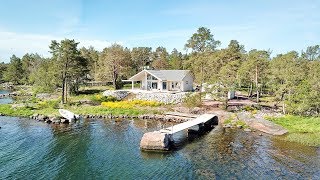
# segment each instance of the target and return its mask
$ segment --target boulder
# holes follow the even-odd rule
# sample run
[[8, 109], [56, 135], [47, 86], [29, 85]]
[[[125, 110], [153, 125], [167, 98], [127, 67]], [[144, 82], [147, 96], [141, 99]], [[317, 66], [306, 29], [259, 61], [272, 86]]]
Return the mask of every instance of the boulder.
[[200, 114], [201, 112], [201, 108], [197, 107], [195, 107], [189, 111], [191, 112], [189, 113], [194, 114]]
[[31, 119], [37, 119], [39, 115], [40, 114], [33, 114]]
[[60, 122], [65, 124], [69, 123], [69, 120], [62, 118], [60, 121]]
[[51, 95], [52, 94], [46, 93], [38, 93], [40, 94], [36, 94], [36, 98], [41, 99], [50, 99]]
[[103, 92], [103, 96], [110, 96], [114, 97], [118, 100], [122, 100], [123, 99], [129, 95], [129, 91], [121, 90], [107, 90]]
[[237, 128], [241, 129], [242, 127], [242, 125], [237, 125]]
[[49, 124], [52, 122], [50, 119], [46, 119], [45, 122]]
[[169, 150], [169, 145], [170, 139], [168, 134], [162, 133], [158, 131], [153, 131], [155, 132], [149, 132], [144, 134], [141, 140], [140, 144], [140, 148], [143, 150]]
[[51, 120], [53, 124], [60, 124], [61, 120], [60, 119], [56, 117], [53, 117], [49, 119]]
[[48, 117], [44, 115], [38, 115], [37, 118], [37, 120], [42, 121], [46, 121], [44, 120], [48, 119]]

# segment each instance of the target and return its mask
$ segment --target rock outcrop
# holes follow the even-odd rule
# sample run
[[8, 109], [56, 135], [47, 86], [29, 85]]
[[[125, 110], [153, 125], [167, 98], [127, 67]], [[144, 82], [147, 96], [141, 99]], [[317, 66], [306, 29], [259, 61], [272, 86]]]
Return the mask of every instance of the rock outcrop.
[[162, 133], [158, 131], [153, 131], [155, 132], [149, 132], [144, 134], [141, 140], [140, 144], [140, 148], [143, 150], [169, 150], [169, 147], [170, 139], [168, 134]]
[[237, 114], [238, 118], [242, 120], [250, 127], [254, 129], [256, 129], [265, 133], [273, 135], [283, 135], [287, 133], [288, 131], [282, 127], [270, 121], [266, 120], [259, 114], [252, 116], [250, 113], [244, 112]]
[[118, 100], [121, 100], [128, 96], [129, 92], [130, 91], [120, 90], [107, 90], [103, 92], [103, 96], [110, 96], [114, 97]]

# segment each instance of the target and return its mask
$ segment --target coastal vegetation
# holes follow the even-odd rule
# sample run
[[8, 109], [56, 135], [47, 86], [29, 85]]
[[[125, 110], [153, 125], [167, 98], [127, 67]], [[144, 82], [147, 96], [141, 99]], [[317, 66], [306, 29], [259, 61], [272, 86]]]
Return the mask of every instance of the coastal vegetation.
[[267, 119], [272, 121], [282, 126], [288, 130], [289, 134], [285, 136], [285, 140], [293, 142], [298, 142], [306, 145], [315, 146], [320, 146], [320, 118], [318, 117], [305, 117], [299, 116], [287, 115], [285, 116], [276, 118], [274, 117], [267, 117]]
[[[163, 105], [155, 102], [131, 101], [119, 101], [114, 98], [101, 96], [101, 92], [106, 89], [106, 84], [111, 89], [130, 88], [132, 84], [126, 85], [123, 81], [145, 68], [164, 69], [190, 69], [194, 75], [195, 81], [201, 88], [203, 83], [214, 85], [206, 91], [215, 93], [216, 99], [221, 102], [226, 110], [229, 106], [228, 92], [234, 90], [240, 91], [250, 99], [258, 104], [254, 107], [248, 106], [242, 109], [255, 113], [264, 106], [287, 115], [283, 118], [270, 118], [274, 122], [283, 126], [290, 131], [286, 138], [291, 141], [308, 142], [319, 145], [319, 141], [315, 137], [319, 135], [319, 129], [314, 127], [319, 126], [320, 106], [320, 82], [318, 78], [320, 71], [320, 45], [313, 45], [308, 47], [300, 53], [296, 50], [274, 55], [271, 50], [259, 49], [248, 50], [236, 40], [231, 40], [226, 47], [220, 48], [221, 42], [215, 38], [213, 33], [209, 28], [201, 27], [186, 41], [185, 48], [188, 53], [183, 54], [175, 48], [170, 52], [165, 47], [158, 47], [154, 50], [150, 47], [134, 47], [130, 49], [119, 44], [114, 44], [100, 52], [92, 47], [78, 47], [80, 43], [69, 39], [59, 41], [53, 40], [49, 46], [51, 55], [48, 59], [38, 54], [27, 53], [22, 58], [12, 55], [9, 63], [0, 63], [0, 82], [9, 82], [15, 85], [27, 85], [32, 87], [33, 98], [15, 103], [24, 105], [13, 107], [9, 105], [0, 105], [0, 112], [7, 115], [18, 116], [29, 116], [35, 113], [49, 115], [57, 115], [57, 108], [67, 108], [79, 114], [127, 114], [136, 115], [157, 111], [156, 108]], [[182, 104], [187, 107], [201, 106], [203, 93], [188, 96]], [[57, 97], [46, 100], [36, 99], [35, 94], [44, 92], [56, 94]], [[86, 85], [91, 82], [104, 85], [92, 88]], [[89, 100], [91, 104], [84, 103], [80, 100]]]
[[10, 104], [0, 104], [0, 110], [1, 114], [10, 116], [29, 117], [35, 114], [40, 114], [50, 116], [59, 116], [58, 109], [61, 108], [65, 108], [77, 114], [90, 115], [133, 115], [137, 116], [143, 114], [158, 113], [158, 111], [148, 109], [148, 107], [154, 107], [156, 103], [153, 102], [143, 101], [131, 103], [121, 101], [117, 102], [102, 102], [101, 105], [81, 105], [77, 102], [71, 102], [63, 106], [60, 105], [60, 101], [56, 100], [48, 100], [46, 101], [40, 101], [36, 103], [30, 103], [18, 104], [18, 106], [13, 106]]
[[52, 92], [61, 87], [61, 103], [67, 103], [70, 94], [79, 94], [79, 87], [86, 82], [96, 82], [109, 83], [115, 89], [121, 88], [125, 85], [121, 80], [128, 78], [146, 67], [158, 69], [190, 69], [194, 74], [195, 82], [199, 84], [206, 83], [215, 85], [207, 91], [220, 93], [218, 100], [224, 102], [224, 107], [228, 109], [228, 102], [227, 93], [231, 90], [240, 90], [244, 92], [257, 103], [261, 103], [265, 97], [272, 97], [272, 101], [266, 105], [279, 109], [285, 114], [291, 114], [303, 116], [318, 116], [320, 112], [320, 95], [318, 90], [320, 86], [317, 76], [320, 72], [320, 45], [309, 46], [306, 50], [291, 51], [283, 54], [272, 55], [272, 50], [252, 49], [248, 51], [236, 40], [231, 40], [226, 48], [220, 48], [221, 41], [215, 39], [213, 33], [209, 28], [201, 27], [186, 41], [185, 48], [190, 53], [184, 54], [175, 49], [170, 53], [165, 47], [159, 47], [154, 50], [150, 47], [134, 47], [130, 49], [118, 44], [114, 44], [100, 52], [91, 47], [78, 47], [79, 43], [73, 40], [65, 39], [59, 42], [54, 39], [49, 46], [52, 57], [45, 58], [37, 54], [27, 53], [21, 59], [13, 54], [8, 64], [0, 63], [0, 81], [21, 84], [31, 85], [39, 92]]

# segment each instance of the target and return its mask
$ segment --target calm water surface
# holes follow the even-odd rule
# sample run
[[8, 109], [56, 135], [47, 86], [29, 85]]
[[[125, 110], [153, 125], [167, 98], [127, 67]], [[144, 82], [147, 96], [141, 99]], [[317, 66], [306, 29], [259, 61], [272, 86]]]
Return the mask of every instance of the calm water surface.
[[[6, 104], [11, 103], [14, 101], [10, 98], [3, 98], [1, 99], [0, 100], [0, 104]], [[0, 94], [6, 94], [10, 92], [5, 90], [0, 90]]]
[[143, 133], [159, 129], [164, 126], [171, 126], [166, 124], [144, 120], [125, 120], [117, 122], [110, 120], [82, 120], [79, 124], [67, 125], [50, 125], [32, 120], [12, 117], [0, 117], [0, 179], [215, 179], [224, 179], [228, 178], [239, 179], [320, 179], [320, 148], [308, 147], [293, 143], [286, 143], [266, 135], [260, 136], [256, 133], [247, 133], [242, 131], [232, 130], [225, 131], [221, 127], [217, 127], [207, 135], [190, 140], [186, 140], [185, 132], [175, 135], [177, 142], [175, 150], [167, 153], [140, 152], [139, 143]]

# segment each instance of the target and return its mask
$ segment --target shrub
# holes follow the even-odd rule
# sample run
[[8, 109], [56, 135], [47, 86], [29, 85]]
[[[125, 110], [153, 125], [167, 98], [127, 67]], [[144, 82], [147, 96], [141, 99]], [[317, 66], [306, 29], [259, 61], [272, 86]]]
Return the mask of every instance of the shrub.
[[242, 108], [242, 109], [246, 111], [251, 111], [256, 114], [258, 109], [259, 111], [261, 108], [261, 106], [259, 105], [250, 105], [252, 106], [247, 105]]
[[91, 100], [96, 103], [109, 102], [114, 102], [118, 100], [114, 97], [112, 96], [103, 96], [99, 94], [93, 96], [92, 95]]
[[136, 107], [148, 107], [146, 106], [152, 107], [156, 107], [161, 105], [161, 103], [154, 101], [135, 100], [134, 100], [130, 101], [126, 101], [110, 102], [103, 102], [102, 101], [101, 106], [111, 108], [117, 108], [128, 109], [132, 109]]
[[35, 106], [36, 109], [42, 109], [49, 108], [58, 109], [59, 107], [59, 101], [57, 100], [49, 100], [45, 101], [39, 101]]
[[184, 99], [183, 100], [183, 105], [189, 108], [196, 107], [200, 106], [202, 104], [200, 94], [198, 93], [196, 94], [188, 93]]

